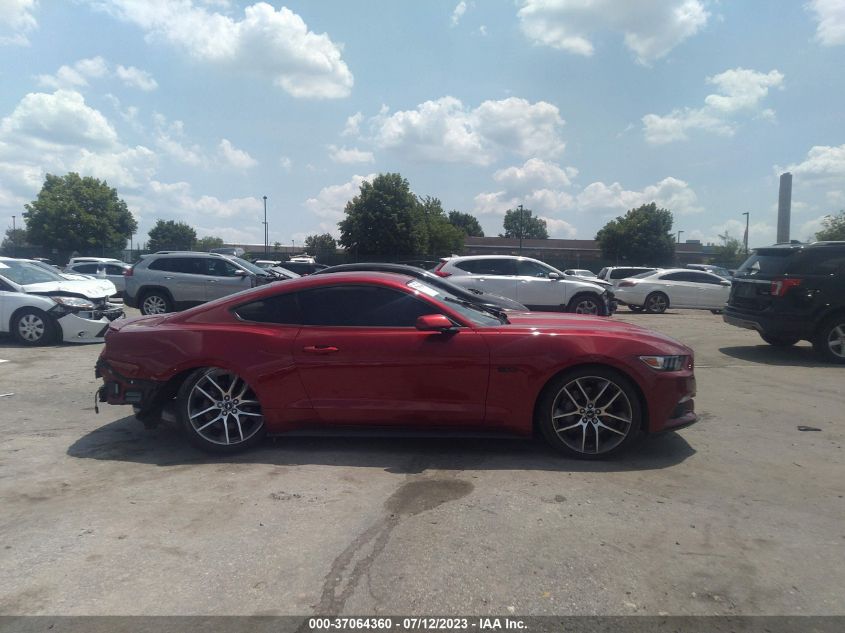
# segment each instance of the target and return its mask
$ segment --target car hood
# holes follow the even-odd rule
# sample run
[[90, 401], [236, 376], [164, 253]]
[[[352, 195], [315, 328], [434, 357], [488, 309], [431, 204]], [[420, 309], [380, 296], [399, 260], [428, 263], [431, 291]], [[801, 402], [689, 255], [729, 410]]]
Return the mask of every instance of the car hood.
[[506, 315], [510, 324], [502, 326], [502, 330], [535, 332], [539, 334], [571, 334], [576, 331], [585, 335], [614, 336], [622, 336], [658, 346], [667, 353], [682, 354], [692, 354], [692, 350], [681, 342], [664, 334], [644, 327], [607, 317], [596, 317], [583, 315], [539, 312], [516, 313], [510, 312]]
[[23, 285], [24, 291], [31, 294], [46, 295], [70, 295], [81, 296], [91, 299], [100, 299], [108, 297], [116, 293], [116, 289], [112, 281], [100, 279], [87, 279], [83, 280], [66, 280]]

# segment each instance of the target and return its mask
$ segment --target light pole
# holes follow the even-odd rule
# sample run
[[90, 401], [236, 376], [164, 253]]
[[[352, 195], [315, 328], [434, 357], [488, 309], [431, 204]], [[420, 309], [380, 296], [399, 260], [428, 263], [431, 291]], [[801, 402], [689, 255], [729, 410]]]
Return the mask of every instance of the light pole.
[[518, 205], [519, 215], [519, 241], [520, 239], [519, 248], [519, 254], [522, 255], [523, 246], [524, 224], [524, 215], [523, 204]]
[[264, 250], [265, 260], [268, 256], [268, 234], [267, 211], [267, 196], [265, 195], [263, 196], [264, 210], [264, 223], [263, 221], [264, 229]]
[[743, 214], [746, 218], [746, 225], [744, 237], [744, 247], [746, 259], [748, 256], [748, 238], [749, 230], [750, 212], [744, 212]]
[[14, 214], [12, 217], [13, 222], [12, 243], [12, 256], [16, 258], [16, 217]]
[[680, 264], [681, 257], [680, 259], [680, 253], [679, 249], [681, 234], [685, 232], [683, 230], [679, 230], [677, 233], [676, 244], [676, 256], [679, 264]]

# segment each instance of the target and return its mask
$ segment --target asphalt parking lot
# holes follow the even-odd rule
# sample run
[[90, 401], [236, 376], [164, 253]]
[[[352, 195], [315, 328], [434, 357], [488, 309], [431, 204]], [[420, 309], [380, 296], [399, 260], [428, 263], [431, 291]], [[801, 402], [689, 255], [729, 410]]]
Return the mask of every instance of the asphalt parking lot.
[[633, 314], [622, 308], [616, 317], [658, 329], [695, 348], [700, 423], [678, 433], [648, 439], [627, 457], [600, 464], [561, 459], [538, 442], [485, 439], [281, 438], [236, 458], [212, 459], [190, 448], [171, 427], [145, 431], [126, 408], [104, 406], [94, 414], [96, 345], [27, 349], [0, 338], [0, 421], [0, 614], [509, 614], [844, 614], [845, 473], [845, 368], [819, 363], [806, 342], [787, 350], [771, 349], [755, 333], [731, 327], [709, 312], [671, 311], [663, 315]]

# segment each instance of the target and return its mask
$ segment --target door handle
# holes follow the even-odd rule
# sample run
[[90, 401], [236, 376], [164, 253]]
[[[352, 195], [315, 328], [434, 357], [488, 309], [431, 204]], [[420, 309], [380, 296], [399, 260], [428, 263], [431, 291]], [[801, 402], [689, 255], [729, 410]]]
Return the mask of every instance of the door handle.
[[173, 280], [174, 278], [170, 276], [165, 276], [164, 279], [167, 280]]
[[315, 346], [307, 346], [303, 347], [303, 351], [307, 353], [316, 354], [326, 354], [335, 353], [339, 351], [338, 347], [333, 346], [323, 345], [319, 345]]
[[209, 280], [209, 283], [213, 283], [214, 284], [218, 283], [218, 281], [213, 279]]

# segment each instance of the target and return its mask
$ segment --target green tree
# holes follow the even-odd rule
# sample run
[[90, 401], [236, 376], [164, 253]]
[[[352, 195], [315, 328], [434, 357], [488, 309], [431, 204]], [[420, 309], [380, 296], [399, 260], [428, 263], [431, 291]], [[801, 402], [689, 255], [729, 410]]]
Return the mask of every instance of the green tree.
[[484, 237], [484, 233], [482, 228], [476, 217], [468, 213], [461, 212], [456, 210], [451, 210], [448, 215], [448, 219], [451, 224], [463, 232], [466, 236], [477, 237]]
[[304, 243], [306, 252], [317, 257], [335, 254], [337, 248], [337, 241], [328, 233], [307, 236]]
[[420, 253], [438, 257], [454, 254], [462, 250], [465, 237], [464, 232], [452, 224], [443, 209], [439, 199], [427, 196], [418, 200], [417, 212], [418, 232], [424, 240], [424, 246]]
[[827, 215], [822, 222], [824, 228], [820, 231], [816, 233], [816, 239], [820, 241], [830, 241], [845, 240], [845, 210], [841, 210], [837, 215]]
[[207, 236], [197, 239], [193, 248], [199, 251], [209, 251], [214, 248], [219, 248], [224, 246], [224, 241], [222, 238], [214, 236]]
[[425, 245], [424, 237], [421, 233], [417, 213], [418, 202], [407, 180], [397, 173], [378, 174], [371, 183], [366, 181], [361, 184], [360, 191], [345, 207], [345, 218], [339, 222], [341, 236], [340, 243], [358, 258], [397, 258], [420, 253]]
[[530, 239], [548, 239], [548, 234], [546, 221], [541, 218], [534, 216], [532, 211], [528, 209], [523, 209], [521, 206], [515, 209], [509, 209], [506, 213], [503, 223], [504, 233], [499, 237]]
[[598, 232], [595, 238], [605, 258], [616, 262], [623, 261], [630, 265], [667, 265], [673, 262], [675, 251], [675, 240], [672, 234], [673, 216], [669, 210], [658, 208], [654, 202], [629, 210], [624, 216], [620, 216], [609, 222]]
[[0, 253], [2, 253], [10, 256], [14, 256], [19, 248], [29, 246], [27, 239], [27, 231], [23, 228], [17, 228], [13, 229], [11, 227], [7, 229], [4, 240], [0, 246]]
[[722, 241], [721, 245], [715, 247], [714, 252], [714, 256], [710, 262], [730, 268], [735, 268], [739, 266], [745, 258], [745, 254], [743, 244], [739, 239], [732, 236], [727, 230], [724, 234], [720, 234], [719, 237]]
[[191, 250], [197, 240], [195, 230], [189, 225], [183, 222], [177, 222], [173, 220], [163, 220], [159, 219], [154, 227], [149, 232], [148, 249], [152, 251], [167, 250]]
[[130, 236], [137, 230], [137, 222], [129, 211], [125, 202], [118, 197], [116, 189], [109, 187], [106, 182], [90, 177], [83, 177], [71, 172], [64, 176], [47, 175], [43, 186], [35, 200], [25, 206], [24, 217], [26, 221], [28, 241], [47, 250], [74, 251], [82, 253], [101, 253], [118, 251], [124, 249]]

